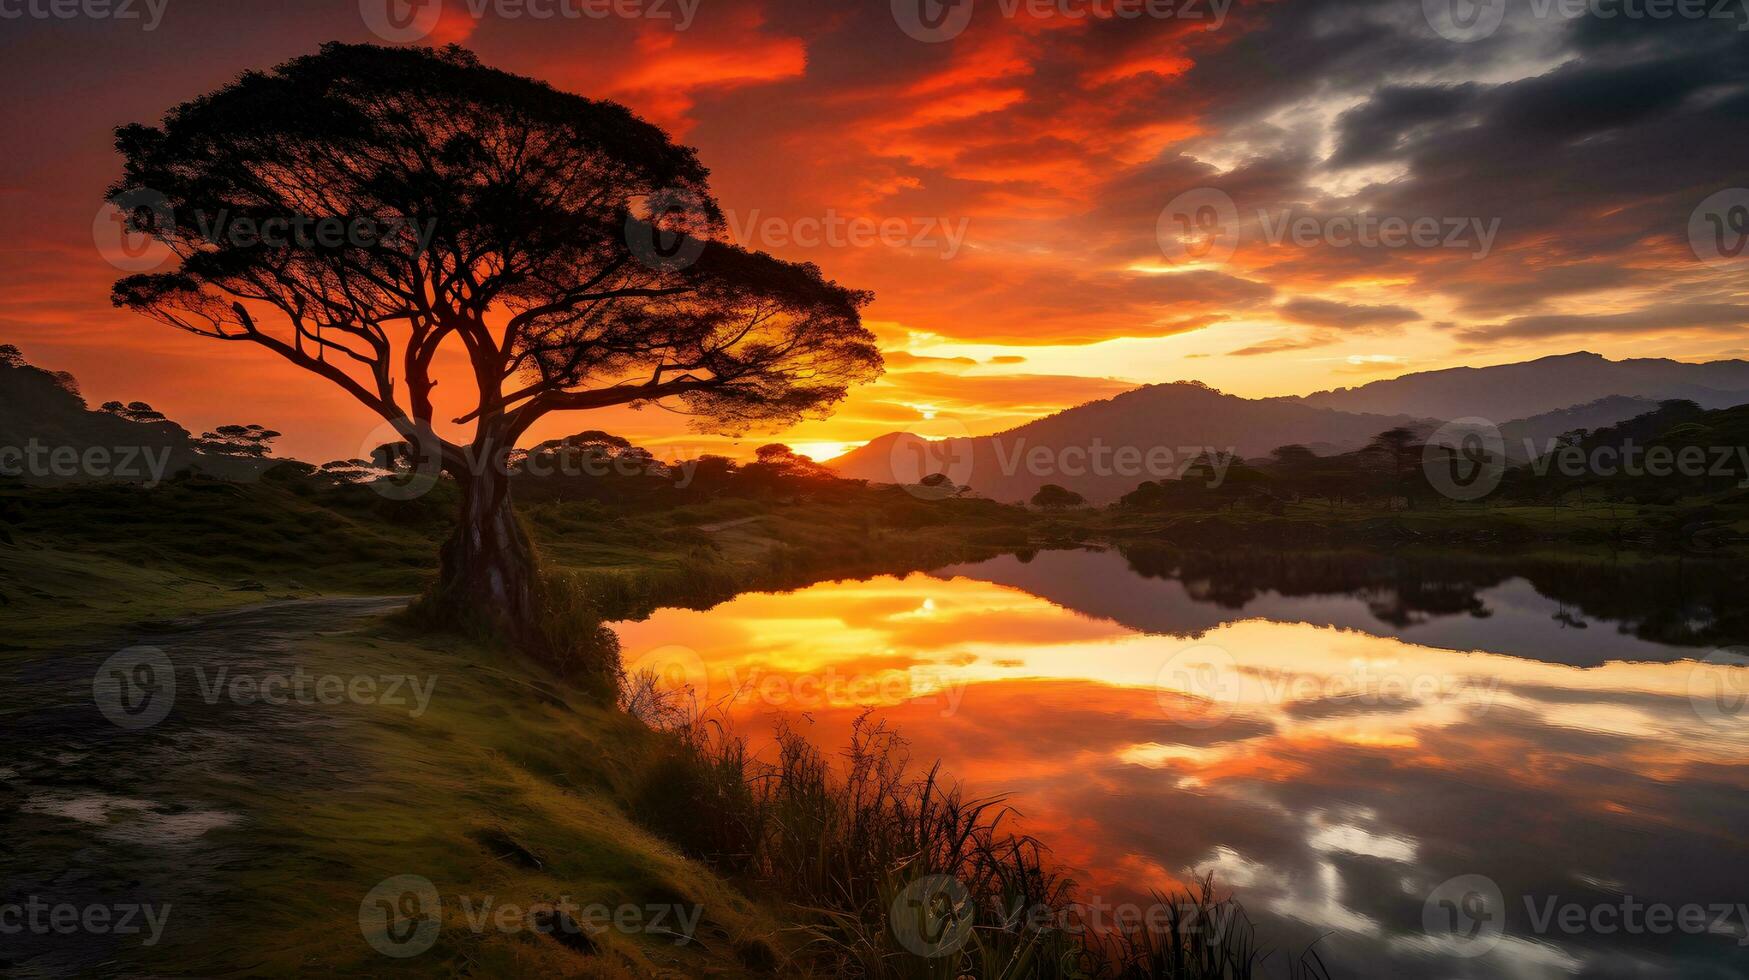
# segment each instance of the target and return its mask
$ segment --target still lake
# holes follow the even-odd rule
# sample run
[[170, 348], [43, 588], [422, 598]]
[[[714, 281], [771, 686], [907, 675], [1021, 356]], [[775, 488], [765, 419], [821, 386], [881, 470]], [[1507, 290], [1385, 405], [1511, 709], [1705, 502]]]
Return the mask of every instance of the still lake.
[[775, 594], [747, 594], [708, 611], [662, 610], [645, 622], [618, 624], [627, 663], [681, 676], [757, 743], [780, 718], [829, 750], [845, 744], [853, 721], [867, 708], [902, 732], [916, 761], [936, 760], [973, 795], [1003, 795], [1078, 881], [1081, 900], [1119, 905], [1214, 874], [1219, 890], [1237, 895], [1267, 946], [1293, 952], [1312, 944], [1338, 977], [1749, 977], [1749, 671], [1738, 647], [1749, 571], [1710, 563], [1301, 556], [1062, 550]]

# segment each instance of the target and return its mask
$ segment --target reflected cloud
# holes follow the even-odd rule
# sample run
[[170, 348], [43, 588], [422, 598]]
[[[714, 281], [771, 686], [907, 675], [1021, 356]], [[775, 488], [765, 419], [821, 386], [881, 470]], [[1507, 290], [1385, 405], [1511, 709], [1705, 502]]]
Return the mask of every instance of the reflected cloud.
[[[1672, 647], [1612, 631], [1613, 642], [1648, 659], [1574, 666], [1559, 648], [1552, 663], [1498, 651], [1541, 642], [1544, 599], [1521, 578], [1480, 577], [1473, 595], [1497, 614], [1476, 619], [1444, 583], [1397, 578], [1397, 595], [1426, 595], [1440, 610], [1405, 628], [1373, 614], [1374, 586], [1320, 593], [1306, 568], [1277, 570], [1298, 587], [1238, 594], [1217, 579], [1147, 578], [1116, 553], [1061, 552], [910, 576], [823, 585], [784, 595], [745, 595], [708, 612], [669, 610], [619, 628], [628, 654], [686, 637], [714, 673], [767, 671], [793, 678], [868, 675], [905, 679], [878, 692], [824, 684], [825, 696], [804, 706], [745, 697], [724, 707], [735, 726], [756, 741], [785, 721], [826, 747], [843, 744], [855, 719], [871, 705], [906, 737], [913, 760], [937, 760], [974, 795], [1001, 794], [1092, 896], [1132, 902], [1214, 871], [1221, 887], [1234, 890], [1279, 949], [1312, 944], [1336, 972], [1354, 976], [1542, 976], [1577, 971], [1613, 976], [1629, 963], [1644, 976], [1679, 976], [1736, 949], [1720, 936], [1535, 935], [1522, 902], [1507, 909], [1507, 940], [1486, 956], [1461, 960], [1422, 931], [1422, 904], [1435, 886], [1459, 874], [1486, 874], [1510, 897], [1558, 895], [1565, 900], [1723, 902], [1738, 894], [1749, 850], [1728, 828], [1749, 825], [1749, 731], [1708, 722], [1688, 699], [1693, 664]], [[1191, 645], [1227, 651], [1232, 670], [1209, 676], [1230, 712], [1213, 724], [1172, 710], [1189, 692], [1161, 682], [1161, 666]], [[1426, 630], [1427, 635], [1464, 644], [1455, 650], [1408, 639], [1446, 619], [1466, 623], [1464, 631]]]

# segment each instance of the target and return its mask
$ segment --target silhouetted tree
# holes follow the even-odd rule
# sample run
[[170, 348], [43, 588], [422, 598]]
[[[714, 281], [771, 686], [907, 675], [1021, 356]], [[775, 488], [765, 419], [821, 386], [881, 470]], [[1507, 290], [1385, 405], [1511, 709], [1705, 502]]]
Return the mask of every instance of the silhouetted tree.
[[[859, 315], [870, 296], [824, 279], [817, 267], [784, 262], [722, 242], [723, 220], [696, 154], [619, 105], [563, 93], [541, 82], [484, 67], [467, 51], [332, 44], [266, 72], [249, 72], [224, 88], [170, 110], [161, 127], [130, 124], [116, 133], [125, 173], [110, 192], [133, 229], [165, 243], [179, 260], [172, 271], [126, 277], [114, 286], [114, 302], [206, 337], [257, 344], [342, 388], [392, 426], [425, 466], [452, 474], [462, 485], [461, 523], [444, 549], [436, 598], [442, 607], [485, 611], [529, 636], [536, 608], [534, 558], [511, 508], [508, 458], [521, 437], [548, 413], [663, 402], [708, 431], [737, 432], [823, 414], [855, 385], [879, 375], [881, 358]], [[466, 385], [452, 425], [473, 427], [464, 438], [436, 432], [433, 363], [452, 345], [466, 358], [466, 379], [445, 377], [445, 386]]]
[[1043, 484], [1031, 499], [1032, 504], [1046, 510], [1057, 511], [1082, 505], [1086, 502], [1082, 495], [1055, 484]]
[[140, 401], [125, 403], [118, 401], [111, 401], [103, 404], [101, 410], [135, 423], [149, 424], [167, 422], [167, 417], [153, 408], [147, 403]]
[[217, 427], [214, 431], [204, 433], [194, 446], [201, 451], [213, 455], [244, 457], [261, 459], [271, 455], [273, 442], [283, 434], [256, 424], [245, 425], [231, 424]]
[[1422, 471], [1425, 444], [1413, 429], [1398, 426], [1377, 434], [1362, 451], [1363, 458], [1369, 458], [1381, 472], [1387, 498], [1402, 497], [1411, 508], [1419, 494], [1418, 489], [1426, 486]]

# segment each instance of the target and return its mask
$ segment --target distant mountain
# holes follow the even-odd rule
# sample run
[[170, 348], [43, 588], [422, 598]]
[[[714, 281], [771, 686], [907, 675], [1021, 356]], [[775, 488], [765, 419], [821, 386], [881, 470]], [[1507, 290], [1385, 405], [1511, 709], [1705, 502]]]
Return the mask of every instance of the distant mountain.
[[1749, 403], [1749, 361], [1737, 360], [1694, 363], [1645, 358], [1614, 361], [1586, 351], [1517, 363], [1480, 368], [1458, 368], [1414, 373], [1357, 387], [1320, 392], [1300, 398], [1280, 399], [1337, 411], [1447, 419], [1478, 417], [1500, 422], [1537, 416], [1618, 396], [1648, 400], [1689, 399], [1710, 410]]
[[992, 436], [931, 442], [909, 433], [889, 433], [828, 463], [840, 476], [886, 483], [915, 483], [923, 476], [938, 472], [993, 499], [1008, 501], [1029, 498], [1042, 484], [1057, 484], [1079, 493], [1093, 503], [1111, 502], [1144, 480], [1172, 479], [1189, 460], [1205, 450], [1254, 458], [1287, 443], [1303, 444], [1322, 454], [1358, 449], [1377, 433], [1398, 425], [1427, 426], [1430, 420], [1340, 412], [1281, 399], [1253, 400], [1225, 394], [1191, 381], [1147, 386], [1105, 400], [1091, 402]]
[[[1661, 402], [1652, 399], [1624, 396], [1613, 396], [1596, 401], [1506, 423], [1500, 427], [1509, 459], [1515, 462], [1522, 462], [1541, 455], [1549, 449], [1557, 437], [1576, 430], [1594, 430], [1608, 427], [1657, 410]], [[1535, 450], [1527, 452], [1527, 443]]]
[[880, 482], [910, 483], [935, 472], [997, 500], [1027, 499], [1044, 483], [1060, 484], [1097, 504], [1115, 500], [1144, 480], [1172, 479], [1187, 460], [1186, 451], [1213, 450], [1254, 459], [1286, 444], [1303, 444], [1322, 456], [1356, 449], [1386, 429], [1404, 425], [1425, 438], [1445, 421], [1477, 417], [1497, 423], [1513, 460], [1527, 460], [1526, 442], [1540, 450], [1564, 432], [1610, 426], [1656, 409], [1663, 399], [1689, 399], [1710, 410], [1749, 403], [1749, 361], [1692, 364], [1663, 359], [1610, 360], [1586, 351], [1515, 364], [1425, 372], [1299, 398], [1243, 399], [1191, 382], [1147, 386], [990, 436], [932, 442], [910, 433], [889, 433], [828, 463], [842, 476]]

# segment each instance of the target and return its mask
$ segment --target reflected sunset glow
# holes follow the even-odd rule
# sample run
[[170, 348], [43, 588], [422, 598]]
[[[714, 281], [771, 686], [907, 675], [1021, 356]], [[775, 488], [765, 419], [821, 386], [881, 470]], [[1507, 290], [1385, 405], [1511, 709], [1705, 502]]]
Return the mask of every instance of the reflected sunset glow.
[[[649, 649], [682, 643], [708, 667], [702, 694], [758, 744], [781, 718], [826, 747], [842, 746], [857, 715], [872, 708], [906, 737], [914, 760], [938, 759], [973, 794], [1001, 792], [1091, 895], [1133, 901], [1212, 871], [1288, 943], [1334, 933], [1346, 955], [1437, 955], [1419, 926], [1419, 894], [1464, 870], [1545, 888], [1587, 881], [1618, 882], [1644, 896], [1679, 883], [1700, 893], [1725, 886], [1728, 861], [1698, 862], [1733, 820], [1693, 814], [1697, 803], [1740, 811], [1749, 780], [1749, 730], [1717, 728], [1691, 707], [1694, 661], [1612, 662], [1586, 669], [1479, 650], [1452, 650], [1358, 629], [1234, 615], [1192, 637], [1143, 632], [986, 579], [973, 564], [948, 573], [825, 584], [787, 594], [745, 595], [708, 612], [663, 609], [646, 622], [619, 624], [628, 665]], [[1487, 962], [1567, 971], [1596, 951], [1561, 949], [1546, 942], [1504, 942]], [[1064, 556], [1060, 561], [1118, 561], [1114, 555]], [[1664, 852], [1653, 856], [1643, 845], [1656, 833]], [[1746, 853], [1733, 842], [1728, 850], [1741, 871]]]

